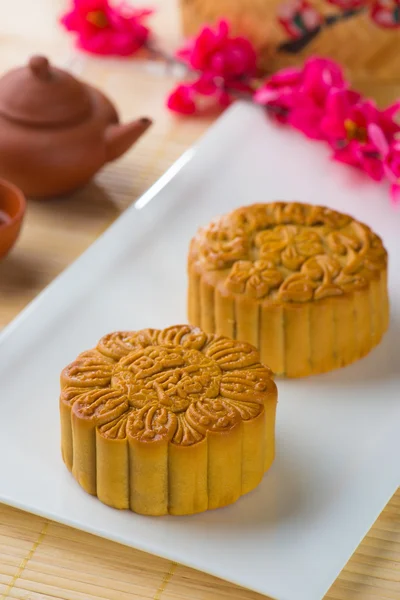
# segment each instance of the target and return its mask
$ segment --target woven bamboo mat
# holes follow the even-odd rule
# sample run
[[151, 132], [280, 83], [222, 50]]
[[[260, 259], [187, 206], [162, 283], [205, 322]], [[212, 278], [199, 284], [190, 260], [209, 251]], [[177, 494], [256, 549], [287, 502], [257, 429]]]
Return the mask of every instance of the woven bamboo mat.
[[[22, 600], [46, 600], [52, 598], [68, 600], [262, 600], [262, 596], [174, 563], [35, 517], [5, 506], [0, 506], [0, 600], [15, 598]], [[325, 600], [398, 600], [400, 596], [400, 491], [398, 491], [364, 540], [326, 596]], [[243, 567], [250, 558], [244, 557]]]
[[[83, 77], [102, 88], [116, 101], [124, 120], [146, 114], [155, 119], [155, 125], [123, 159], [104, 170], [92, 185], [67, 199], [30, 203], [24, 230], [17, 246], [7, 259], [0, 263], [0, 326], [4, 325], [59, 273], [82, 253], [115, 218], [140, 195], [207, 129], [214, 117], [178, 120], [168, 114], [164, 107], [164, 97], [175, 81], [174, 74], [165, 72], [161, 65], [150, 65], [143, 61], [94, 60], [72, 54], [69, 40], [55, 28], [56, 16], [65, 2], [61, 0], [12, 0], [0, 22], [0, 70], [22, 63], [31, 52], [46, 52], [60, 64], [68, 65]], [[0, 504], [0, 599], [41, 600], [55, 599], [64, 600], [261, 600], [261, 596], [174, 563], [136, 551], [4, 506]], [[325, 600], [400, 600], [400, 489], [362, 543], [328, 594]], [[177, 25], [175, 0], [153, 0], [151, 4], [161, 7], [155, 25], [170, 45], [176, 40]], [[397, 88], [388, 81], [377, 86], [369, 79], [365, 79], [371, 94], [384, 101], [392, 98]], [[243, 557], [243, 568], [249, 559]]]

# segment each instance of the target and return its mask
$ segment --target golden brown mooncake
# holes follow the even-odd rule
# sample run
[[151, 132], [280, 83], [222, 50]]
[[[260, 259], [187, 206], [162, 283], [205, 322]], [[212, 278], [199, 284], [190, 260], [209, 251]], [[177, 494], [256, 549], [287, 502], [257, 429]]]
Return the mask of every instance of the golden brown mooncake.
[[324, 207], [297, 203], [274, 202], [243, 207], [214, 220], [207, 227], [201, 228], [191, 242], [188, 263], [188, 321], [208, 332], [248, 342], [259, 348], [262, 363], [268, 364], [275, 374], [291, 377], [298, 377], [325, 372], [349, 364], [367, 354], [381, 339], [388, 326], [389, 313], [387, 283], [387, 254], [380, 238], [368, 227], [349, 216]]
[[148, 515], [190, 514], [228, 505], [257, 486], [274, 459], [274, 436], [277, 390], [268, 367], [260, 364], [258, 351], [252, 345], [205, 333], [199, 329], [185, 324], [161, 330], [148, 329], [136, 332], [115, 332], [102, 338], [95, 349], [83, 353], [62, 371], [60, 404], [62, 453], [64, 461], [82, 487], [108, 505]]

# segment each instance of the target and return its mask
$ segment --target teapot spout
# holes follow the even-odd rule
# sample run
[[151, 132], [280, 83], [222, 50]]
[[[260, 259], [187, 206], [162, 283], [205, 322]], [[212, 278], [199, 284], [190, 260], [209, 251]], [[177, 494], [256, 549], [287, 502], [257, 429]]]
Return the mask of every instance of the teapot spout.
[[108, 126], [105, 132], [106, 154], [106, 162], [112, 161], [118, 158], [128, 150], [144, 133], [151, 125], [152, 121], [147, 118], [142, 118], [127, 124], [112, 124]]

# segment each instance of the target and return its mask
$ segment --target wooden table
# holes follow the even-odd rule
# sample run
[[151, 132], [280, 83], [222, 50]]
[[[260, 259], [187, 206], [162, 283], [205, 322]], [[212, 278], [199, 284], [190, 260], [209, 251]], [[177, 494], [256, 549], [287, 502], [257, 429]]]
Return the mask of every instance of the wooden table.
[[[15, 249], [0, 265], [0, 326], [4, 326], [69, 264], [78, 257], [119, 214], [147, 189], [184, 150], [194, 143], [210, 124], [212, 118], [176, 119], [165, 110], [164, 99], [175, 78], [160, 64], [148, 63], [145, 59], [124, 61], [90, 58], [72, 51], [72, 40], [57, 27], [57, 17], [67, 3], [62, 0], [13, 0], [3, 7], [0, 24], [0, 71], [23, 63], [31, 53], [44, 53], [106, 91], [116, 102], [124, 119], [147, 114], [155, 120], [155, 125], [123, 159], [105, 169], [92, 184], [70, 198], [30, 203], [23, 232]], [[187, 568], [68, 528], [28, 514], [0, 505], [0, 599], [43, 600], [52, 598], [70, 600], [139, 600], [255, 600], [261, 596]], [[400, 494], [399, 490], [391, 501], [327, 595], [325, 600], [400, 600]], [[175, 0], [153, 0], [149, 4], [161, 8], [152, 23], [163, 39], [166, 48], [172, 48], [180, 37]], [[373, 90], [377, 97], [389, 96], [387, 87]], [[374, 87], [369, 80], [369, 92]]]

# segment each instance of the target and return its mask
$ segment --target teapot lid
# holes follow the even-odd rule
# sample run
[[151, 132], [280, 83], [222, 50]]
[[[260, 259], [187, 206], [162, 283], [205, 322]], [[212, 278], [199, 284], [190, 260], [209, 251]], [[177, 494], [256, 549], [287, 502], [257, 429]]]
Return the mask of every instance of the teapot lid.
[[89, 116], [91, 109], [91, 102], [86, 86], [65, 71], [51, 66], [47, 58], [40, 56], [33, 56], [29, 61], [28, 66], [14, 69], [0, 78], [0, 114], [10, 119], [30, 125], [45, 125], [49, 126], [75, 124]]

